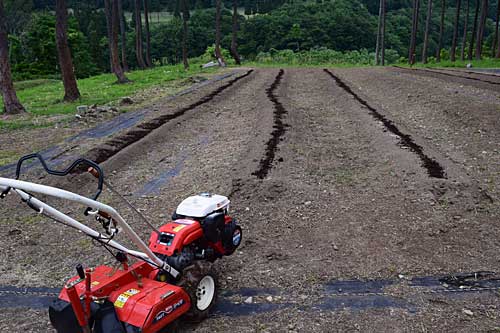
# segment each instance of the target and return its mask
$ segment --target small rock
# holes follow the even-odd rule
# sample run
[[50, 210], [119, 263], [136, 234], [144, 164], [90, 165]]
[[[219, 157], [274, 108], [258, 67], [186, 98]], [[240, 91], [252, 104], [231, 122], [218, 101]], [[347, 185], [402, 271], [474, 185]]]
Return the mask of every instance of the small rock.
[[461, 216], [460, 215], [457, 215], [453, 216], [453, 219], [456, 220], [460, 220], [461, 218]]
[[472, 63], [468, 63], [466, 66], [466, 68], [470, 69], [471, 68], [473, 67]]
[[246, 304], [252, 304], [253, 302], [253, 297], [249, 297], [245, 299], [244, 302]]
[[471, 310], [467, 309], [463, 309], [462, 312], [467, 315], [469, 316], [473, 316], [474, 314]]
[[87, 112], [88, 108], [88, 106], [86, 105], [79, 105], [81, 106], [77, 106], [77, 112], [80, 114]]
[[82, 119], [82, 116], [80, 114], [76, 114], [75, 117], [77, 119]]
[[267, 298], [266, 296], [266, 301], [271, 302], [273, 302], [273, 297], [272, 296], [268, 296]]
[[340, 249], [335, 245], [334, 244], [333, 248], [336, 252], [337, 251]]
[[400, 279], [404, 279], [405, 276], [401, 274], [399, 274], [398, 277]]
[[288, 325], [288, 330], [294, 330], [295, 328], [295, 324], [291, 323]]
[[232, 280], [232, 278], [233, 277], [229, 276], [225, 279], [230, 280]]
[[247, 207], [246, 206], [245, 211], [250, 211], [250, 209], [251, 208]]
[[309, 205], [313, 202], [310, 201], [307, 201], [303, 204], [305, 205]]
[[120, 102], [120, 105], [129, 105], [134, 104], [134, 100], [132, 98], [128, 97], [123, 97]]

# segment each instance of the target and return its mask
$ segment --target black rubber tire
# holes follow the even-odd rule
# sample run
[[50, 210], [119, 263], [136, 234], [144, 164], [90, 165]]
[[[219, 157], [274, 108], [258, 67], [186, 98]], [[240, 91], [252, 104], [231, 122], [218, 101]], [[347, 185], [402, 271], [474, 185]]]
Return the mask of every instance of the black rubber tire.
[[[214, 307], [216, 303], [218, 290], [218, 284], [217, 277], [213, 268], [213, 264], [206, 261], [197, 261], [192, 265], [187, 267], [183, 270], [182, 275], [177, 285], [183, 288], [189, 296], [191, 300], [191, 309], [184, 315], [184, 319], [190, 322], [197, 323], [208, 317], [211, 311]], [[197, 308], [197, 288], [200, 281], [207, 275], [213, 278], [215, 285], [214, 295], [210, 304], [204, 311]]]

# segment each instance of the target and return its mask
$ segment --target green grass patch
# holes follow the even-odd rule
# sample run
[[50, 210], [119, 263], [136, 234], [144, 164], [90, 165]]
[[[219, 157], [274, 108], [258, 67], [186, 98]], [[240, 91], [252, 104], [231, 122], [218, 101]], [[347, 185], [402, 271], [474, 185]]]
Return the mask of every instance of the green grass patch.
[[[140, 70], [127, 73], [127, 77], [133, 82], [126, 84], [116, 84], [116, 77], [112, 74], [105, 74], [84, 79], [78, 80], [78, 86], [82, 96], [78, 101], [70, 103], [63, 102], [64, 91], [62, 81], [43, 80], [27, 81], [15, 83], [22, 88], [17, 91], [19, 98], [30, 114], [34, 116], [40, 116], [74, 114], [78, 105], [91, 105], [96, 104], [101, 105], [119, 101], [122, 97], [131, 96], [140, 91], [156, 86], [160, 86], [198, 74], [216, 71], [218, 69], [201, 69], [196, 64], [192, 64], [191, 69], [186, 72], [181, 65], [162, 66], [146, 70]], [[0, 128], [9, 129], [18, 129], [28, 127], [37, 127], [50, 126], [49, 122], [34, 123], [29, 119], [13, 119], [5, 119], [0, 121]], [[3, 102], [0, 97], [0, 106]]]
[[[472, 64], [472, 70], [475, 68], [500, 68], [500, 59], [488, 58], [481, 60], [468, 60], [462, 61], [458, 60], [454, 62], [449, 60], [445, 60], [440, 62], [431, 62], [427, 64], [418, 63], [412, 66], [414, 67], [421, 68], [467, 68], [467, 64]], [[405, 67], [411, 67], [407, 63], [405, 64], [397, 64]]]

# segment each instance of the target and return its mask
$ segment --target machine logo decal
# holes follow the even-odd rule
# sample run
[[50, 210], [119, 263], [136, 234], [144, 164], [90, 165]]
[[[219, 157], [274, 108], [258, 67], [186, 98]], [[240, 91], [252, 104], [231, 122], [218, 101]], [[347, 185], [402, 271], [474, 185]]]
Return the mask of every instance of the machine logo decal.
[[168, 306], [163, 310], [161, 311], [156, 315], [154, 320], [153, 323], [155, 323], [163, 319], [168, 315], [172, 313], [177, 309], [182, 306], [185, 302], [184, 303], [184, 299], [180, 299], [180, 300], [173, 304]]
[[118, 308], [123, 308], [125, 304], [131, 296], [135, 295], [141, 292], [139, 291], [141, 290], [134, 289], [130, 289], [125, 292], [119, 295], [115, 302], [114, 301], [114, 306]]

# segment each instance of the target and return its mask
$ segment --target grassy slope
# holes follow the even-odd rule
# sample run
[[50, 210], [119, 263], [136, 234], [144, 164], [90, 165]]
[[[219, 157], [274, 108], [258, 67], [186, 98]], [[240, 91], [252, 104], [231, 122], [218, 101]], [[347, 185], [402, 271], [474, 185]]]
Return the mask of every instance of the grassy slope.
[[496, 59], [488, 58], [489, 59], [477, 60], [472, 60], [460, 61], [452, 62], [448, 60], [437, 63], [432, 63], [424, 64], [418, 63], [413, 66], [417, 67], [425, 67], [432, 68], [447, 67], [466, 68], [467, 64], [471, 63], [474, 68], [500, 68], [500, 59]]
[[[70, 103], [66, 103], [62, 101], [64, 93], [62, 82], [44, 80], [27, 81], [16, 83], [17, 91], [19, 98], [30, 114], [36, 116], [61, 115], [75, 113], [77, 105], [105, 104], [116, 101], [125, 96], [130, 96], [140, 91], [154, 86], [158, 86], [175, 80], [182, 79], [203, 72], [214, 71], [214, 69], [202, 70], [197, 65], [192, 65], [190, 71], [185, 71], [181, 65], [164, 66], [151, 69], [127, 73], [128, 78], [132, 80], [132, 83], [119, 85], [115, 83], [117, 78], [112, 74], [104, 74], [86, 79], [78, 80], [78, 85], [82, 96], [78, 101]], [[15, 119], [8, 119], [0, 120], [0, 128], [13, 128], [25, 127], [26, 124], [21, 124]], [[37, 126], [36, 124], [29, 124], [30, 127]], [[3, 103], [0, 96], [0, 105]]]

